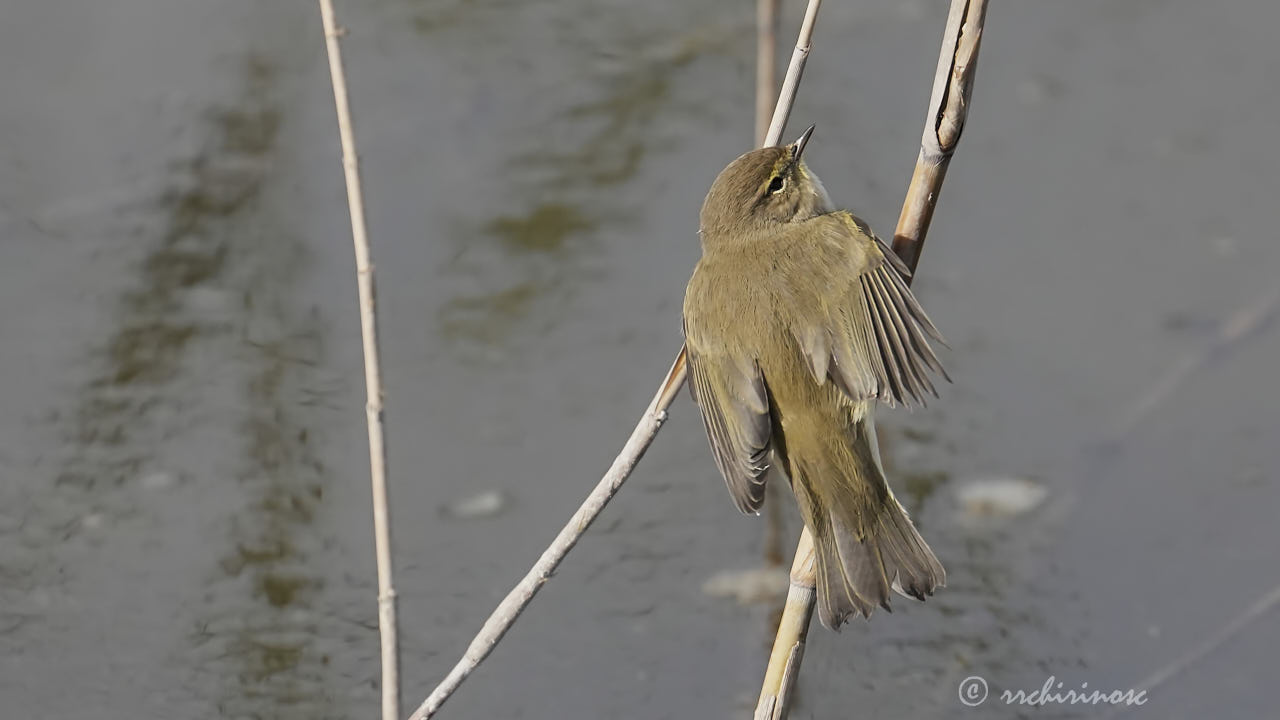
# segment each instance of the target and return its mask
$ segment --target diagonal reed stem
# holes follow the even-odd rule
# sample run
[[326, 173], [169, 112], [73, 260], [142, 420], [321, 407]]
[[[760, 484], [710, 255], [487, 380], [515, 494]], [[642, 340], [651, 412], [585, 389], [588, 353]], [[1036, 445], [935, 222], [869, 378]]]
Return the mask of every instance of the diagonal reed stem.
[[[686, 376], [685, 351], [682, 347], [666, 377], [626, 443], [608, 471], [535, 564], [492, 613], [458, 662], [411, 716], [409, 720], [423, 720], [432, 717], [465, 680], [491, 652], [568, 553], [629, 476], [665, 421], [667, 410], [684, 383]], [[804, 21], [763, 146], [777, 145], [792, 106], [807, 57], [820, 0], [809, 0]]]
[[[986, 12], [986, 0], [952, 0], [943, 39], [919, 155], [895, 233], [893, 249], [914, 272], [946, 172], [965, 125]], [[815, 602], [815, 573], [812, 538], [807, 528], [802, 531], [791, 570], [791, 581], [755, 714], [755, 720], [781, 720], [787, 716]]]
[[374, 269], [367, 232], [357, 154], [339, 38], [341, 33], [337, 26], [331, 0], [319, 0], [336, 107], [355, 253], [367, 397], [366, 405], [375, 536], [375, 549], [379, 589], [378, 599], [382, 681], [382, 720], [399, 720], [398, 642], [386, 473], [386, 450], [383, 432], [383, 397], [375, 305]]

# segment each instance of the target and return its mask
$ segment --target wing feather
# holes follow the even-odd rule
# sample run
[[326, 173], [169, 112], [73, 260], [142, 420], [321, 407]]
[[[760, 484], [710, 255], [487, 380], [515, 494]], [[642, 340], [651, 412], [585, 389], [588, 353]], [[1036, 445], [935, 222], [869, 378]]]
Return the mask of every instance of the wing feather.
[[893, 252], [869, 231], [865, 223], [846, 212], [835, 212], [808, 221], [819, 224], [819, 236], [841, 251], [836, 257], [846, 261], [833, 263], [826, 287], [835, 288], [823, 326], [802, 326], [791, 329], [817, 382], [831, 381], [853, 401], [876, 398], [889, 405], [923, 405], [928, 395], [938, 396], [930, 372], [950, 381], [929, 341], [945, 342], [906, 284], [909, 270]]
[[764, 488], [772, 433], [768, 397], [763, 376], [755, 362], [747, 370], [728, 358], [702, 355], [688, 343], [689, 388], [700, 409], [715, 461], [738, 508], [746, 514], [757, 514], [764, 502]]
[[892, 297], [880, 272], [874, 272], [870, 274], [871, 284], [876, 294], [876, 300], [891, 325], [897, 353], [897, 361], [901, 366], [912, 395], [917, 402], [924, 404], [926, 391], [937, 397], [937, 392], [928, 377], [918, 356], [918, 351], [913, 343], [913, 338], [907, 326], [910, 320], [904, 320], [901, 307], [892, 303]]
[[[885, 278], [886, 289], [891, 295], [895, 304], [906, 309], [907, 313], [916, 326], [923, 330], [936, 340], [945, 345], [945, 342], [903, 282], [901, 278], [891, 275]], [[932, 370], [948, 380], [950, 379], [928, 342], [919, 337], [919, 332], [911, 332], [910, 337], [914, 350], [922, 361]]]

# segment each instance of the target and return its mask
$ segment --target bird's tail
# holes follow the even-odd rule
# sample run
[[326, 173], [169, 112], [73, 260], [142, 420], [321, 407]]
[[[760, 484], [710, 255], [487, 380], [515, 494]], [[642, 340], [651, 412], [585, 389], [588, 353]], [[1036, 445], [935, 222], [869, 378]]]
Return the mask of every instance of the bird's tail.
[[889, 598], [891, 589], [922, 601], [945, 583], [945, 570], [886, 484], [875, 447], [874, 429], [869, 420], [859, 423], [853, 443], [855, 477], [828, 478], [817, 486], [804, 476], [811, 470], [831, 473], [850, 464], [824, 462], [818, 467], [796, 467], [798, 477], [793, 480], [803, 517], [814, 538], [819, 616], [824, 625], [836, 630], [850, 615], [870, 616], [877, 604], [890, 612]]

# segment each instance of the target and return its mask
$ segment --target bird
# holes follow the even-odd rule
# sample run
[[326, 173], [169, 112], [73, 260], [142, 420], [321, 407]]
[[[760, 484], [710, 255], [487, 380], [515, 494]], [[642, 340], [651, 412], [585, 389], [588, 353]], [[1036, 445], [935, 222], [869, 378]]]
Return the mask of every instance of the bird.
[[716, 464], [737, 507], [746, 514], [759, 514], [772, 467], [784, 471], [815, 546], [816, 590], [820, 622], [836, 631], [851, 615], [869, 618], [877, 606], [891, 612], [890, 590], [921, 600], [946, 584], [945, 570], [889, 487], [881, 462], [873, 414], [878, 405], [919, 407], [938, 392], [932, 378], [950, 379], [929, 342], [946, 343], [907, 285], [910, 270], [861, 218], [835, 207], [824, 186], [802, 158], [814, 130], [812, 125], [792, 144], [755, 150], [739, 156], [720, 172], [706, 196], [698, 220], [702, 253], [686, 289], [683, 316], [690, 392], [700, 412]]

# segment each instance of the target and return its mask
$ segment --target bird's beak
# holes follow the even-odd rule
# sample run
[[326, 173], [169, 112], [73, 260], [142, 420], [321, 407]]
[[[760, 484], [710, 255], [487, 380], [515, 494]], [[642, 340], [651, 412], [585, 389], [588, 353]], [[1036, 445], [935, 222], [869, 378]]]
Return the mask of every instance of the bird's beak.
[[815, 129], [816, 125], [812, 125], [792, 144], [793, 152], [793, 159], [799, 160], [809, 140]]

